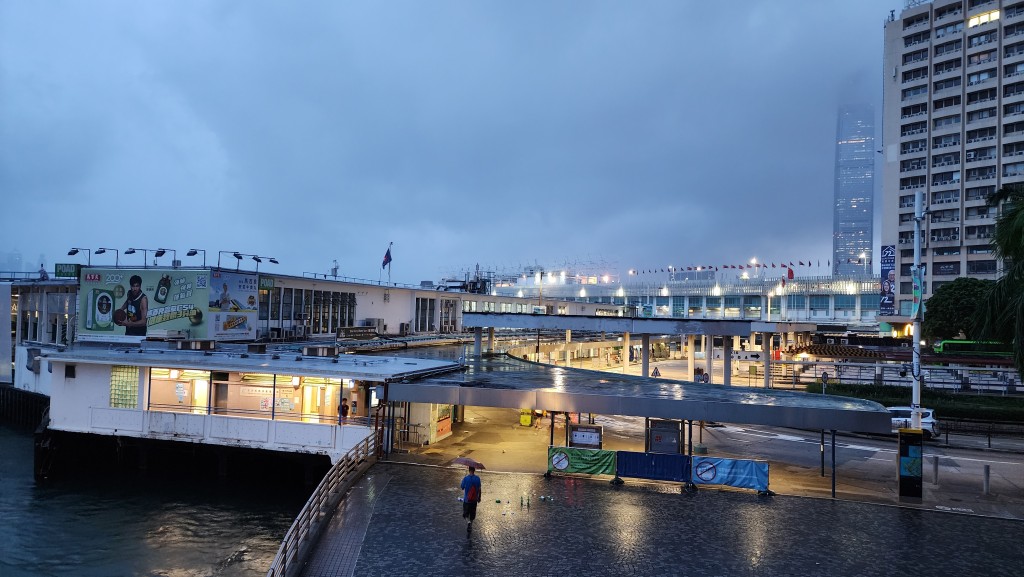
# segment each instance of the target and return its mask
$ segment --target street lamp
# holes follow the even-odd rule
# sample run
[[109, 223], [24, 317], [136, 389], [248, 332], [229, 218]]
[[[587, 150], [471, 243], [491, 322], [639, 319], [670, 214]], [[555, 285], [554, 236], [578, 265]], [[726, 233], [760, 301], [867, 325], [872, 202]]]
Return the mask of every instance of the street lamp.
[[236, 258], [236, 259], [241, 260], [242, 256], [238, 251], [218, 251], [218, 263], [217, 265], [220, 269], [221, 264], [220, 258], [222, 254], [230, 254]]
[[275, 264], [279, 264], [276, 258], [272, 257], [261, 256], [255, 255], [241, 255], [244, 256], [251, 256], [252, 260], [256, 262], [256, 270], [257, 274], [259, 265], [262, 261], [262, 259], [267, 259], [270, 263]]
[[189, 249], [189, 250], [186, 254], [186, 256], [195, 256], [200, 252], [204, 253], [203, 254], [203, 265], [204, 269], [206, 267], [205, 260], [205, 253], [206, 251], [202, 249]]
[[166, 253], [166, 251], [170, 250], [172, 253], [172, 267], [175, 267], [177, 262], [176, 255], [176, 249], [166, 249], [161, 248], [156, 251], [155, 257], [159, 257]]
[[111, 250], [115, 251], [115, 268], [119, 266], [119, 250], [114, 248], [110, 248], [100, 247], [95, 252], [96, 255], [104, 254], [106, 251]]
[[130, 248], [129, 248], [125, 252], [126, 255], [135, 253], [139, 250], [143, 251], [144, 255], [144, 268], [148, 268], [148, 252], [154, 252], [154, 257], [157, 258], [164, 255], [166, 251], [163, 249]]
[[87, 251], [87, 265], [91, 267], [91, 250], [86, 248], [73, 248], [67, 253], [70, 257], [78, 254], [81, 249]]
[[864, 265], [865, 272], [865, 276], [869, 274], [868, 269], [868, 264], [866, 252], [862, 251], [859, 256], [859, 257]]

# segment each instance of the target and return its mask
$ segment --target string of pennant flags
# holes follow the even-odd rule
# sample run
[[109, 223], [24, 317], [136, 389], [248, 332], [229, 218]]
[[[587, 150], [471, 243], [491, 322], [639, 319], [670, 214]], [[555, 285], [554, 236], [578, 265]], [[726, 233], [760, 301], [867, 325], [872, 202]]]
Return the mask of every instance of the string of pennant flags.
[[[790, 269], [794, 269], [798, 267], [821, 267], [821, 261], [818, 260], [816, 266], [814, 262], [809, 260], [806, 262], [798, 260], [795, 264], [793, 261], [776, 263], [759, 263], [737, 264], [709, 265], [693, 265], [685, 267], [676, 267], [658, 268], [641, 270], [633, 269], [634, 274], [641, 274], [686, 271], [716, 271], [729, 269], [744, 270], [755, 270], [773, 268]], [[856, 259], [848, 259], [847, 262], [854, 263], [861, 262]], [[831, 268], [831, 260], [826, 260], [826, 266]]]

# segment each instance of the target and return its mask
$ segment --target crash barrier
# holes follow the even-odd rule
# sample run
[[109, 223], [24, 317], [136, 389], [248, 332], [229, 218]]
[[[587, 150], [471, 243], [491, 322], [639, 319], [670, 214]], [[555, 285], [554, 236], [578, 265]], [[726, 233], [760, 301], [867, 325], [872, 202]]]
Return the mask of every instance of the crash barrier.
[[769, 463], [762, 461], [718, 458], [656, 453], [587, 449], [568, 447], [548, 447], [548, 472], [614, 475], [618, 477], [625, 477], [691, 483], [699, 485], [721, 485], [767, 492], [769, 480]]

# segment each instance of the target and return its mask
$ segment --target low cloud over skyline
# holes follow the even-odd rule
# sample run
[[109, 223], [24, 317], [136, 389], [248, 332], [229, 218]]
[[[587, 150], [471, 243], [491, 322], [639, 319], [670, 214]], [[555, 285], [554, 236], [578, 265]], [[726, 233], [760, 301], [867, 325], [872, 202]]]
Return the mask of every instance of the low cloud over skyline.
[[[183, 255], [189, 248], [205, 248], [208, 265], [224, 250], [275, 257], [282, 263], [260, 268], [284, 274], [327, 273], [337, 259], [340, 275], [377, 280], [386, 248], [393, 243], [391, 281], [413, 283], [463, 274], [478, 263], [486, 270], [515, 270], [524, 265], [604, 267], [609, 273], [710, 264], [830, 259], [836, 115], [840, 103], [868, 102], [880, 109], [883, 22], [893, 2], [762, 1], [718, 5], [678, 1], [638, 3], [368, 2], [7, 2], [0, 5], [0, 252], [19, 251], [29, 263], [43, 253], [49, 263], [86, 261], [65, 255], [70, 247], [174, 248], [185, 265], [203, 262]], [[121, 265], [142, 265], [141, 255], [122, 256]], [[105, 254], [92, 264], [115, 262]]]

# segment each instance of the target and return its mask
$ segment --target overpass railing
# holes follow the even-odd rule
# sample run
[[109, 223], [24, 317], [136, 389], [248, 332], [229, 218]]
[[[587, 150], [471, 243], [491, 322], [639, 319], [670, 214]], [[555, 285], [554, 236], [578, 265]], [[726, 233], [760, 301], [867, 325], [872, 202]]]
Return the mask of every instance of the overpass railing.
[[332, 466], [304, 505], [286, 534], [278, 551], [267, 572], [267, 577], [293, 577], [299, 574], [311, 548], [318, 541], [323, 529], [327, 524], [345, 493], [377, 459], [377, 434], [376, 430], [350, 450]]

